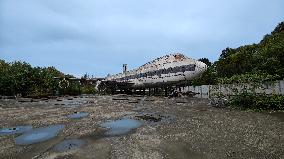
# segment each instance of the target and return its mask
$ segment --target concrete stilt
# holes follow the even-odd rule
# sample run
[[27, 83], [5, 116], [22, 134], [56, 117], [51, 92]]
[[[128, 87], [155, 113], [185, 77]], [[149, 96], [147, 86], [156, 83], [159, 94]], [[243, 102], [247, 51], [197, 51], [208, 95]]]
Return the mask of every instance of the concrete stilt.
[[169, 96], [168, 95], [168, 87], [167, 86], [163, 89], [165, 89], [165, 97]]
[[154, 88], [154, 95], [157, 95], [157, 88]]

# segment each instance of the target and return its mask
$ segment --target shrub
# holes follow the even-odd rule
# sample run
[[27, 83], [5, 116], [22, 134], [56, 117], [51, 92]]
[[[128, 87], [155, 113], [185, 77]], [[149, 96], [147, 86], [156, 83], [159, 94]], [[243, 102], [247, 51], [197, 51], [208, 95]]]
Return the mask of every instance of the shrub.
[[245, 109], [265, 110], [284, 110], [284, 96], [282, 95], [277, 95], [273, 94], [273, 95], [260, 94], [256, 94], [245, 92], [232, 97], [230, 100], [230, 105], [234, 107]]

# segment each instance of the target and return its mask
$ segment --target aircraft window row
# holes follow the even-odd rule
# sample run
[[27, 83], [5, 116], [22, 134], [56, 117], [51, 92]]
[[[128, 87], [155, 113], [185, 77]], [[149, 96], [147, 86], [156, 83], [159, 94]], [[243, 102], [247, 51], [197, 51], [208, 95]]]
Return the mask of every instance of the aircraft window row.
[[128, 80], [137, 78], [141, 78], [150, 76], [154, 76], [156, 75], [160, 77], [161, 77], [162, 74], [166, 74], [173, 73], [189, 71], [195, 71], [195, 69], [196, 65], [192, 64], [190, 65], [178, 66], [173, 68], [163, 69], [158, 70], [156, 71], [152, 71], [144, 73], [137, 74], [128, 76], [121, 78], [118, 79], [121, 80]]

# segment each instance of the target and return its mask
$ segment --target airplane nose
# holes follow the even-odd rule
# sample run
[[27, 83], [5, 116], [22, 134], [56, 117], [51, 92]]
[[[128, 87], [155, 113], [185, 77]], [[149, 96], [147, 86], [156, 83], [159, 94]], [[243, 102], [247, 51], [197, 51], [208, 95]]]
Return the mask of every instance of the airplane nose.
[[203, 65], [204, 70], [207, 70], [207, 66], [204, 62]]
[[198, 62], [199, 68], [201, 73], [205, 72], [207, 69], [207, 65], [204, 63], [200, 61]]

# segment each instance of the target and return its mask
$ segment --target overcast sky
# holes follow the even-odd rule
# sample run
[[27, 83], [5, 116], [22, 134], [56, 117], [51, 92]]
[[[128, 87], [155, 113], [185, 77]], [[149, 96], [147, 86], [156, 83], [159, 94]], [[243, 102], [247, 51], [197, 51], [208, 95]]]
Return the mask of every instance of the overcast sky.
[[166, 54], [179, 52], [196, 59], [206, 57], [213, 61], [217, 60], [222, 50], [227, 47], [235, 48], [241, 45], [260, 42], [264, 35], [269, 33], [275, 28], [277, 24], [284, 20], [284, 0], [167, 0], [43, 0], [0, 0], [0, 58], [7, 61], [22, 60], [36, 66], [54, 66], [64, 73], [72, 74], [78, 77], [86, 73], [102, 77], [109, 73], [111, 74], [121, 72], [123, 63], [127, 63], [130, 69], [140, 66], [149, 61]]

